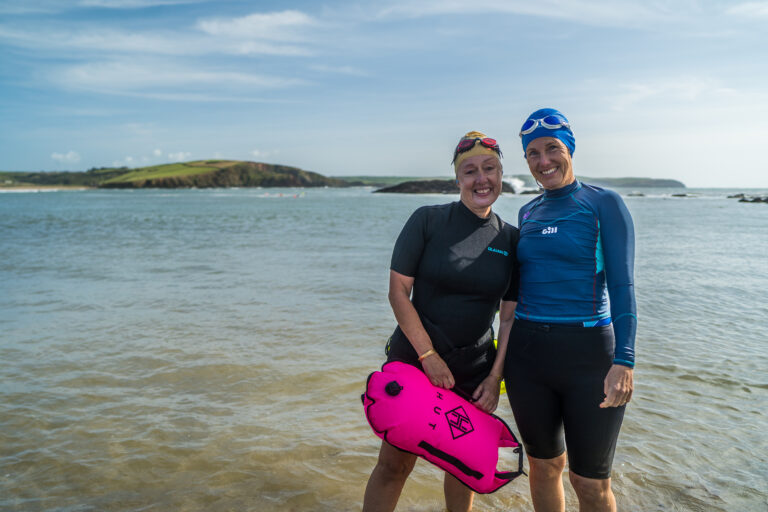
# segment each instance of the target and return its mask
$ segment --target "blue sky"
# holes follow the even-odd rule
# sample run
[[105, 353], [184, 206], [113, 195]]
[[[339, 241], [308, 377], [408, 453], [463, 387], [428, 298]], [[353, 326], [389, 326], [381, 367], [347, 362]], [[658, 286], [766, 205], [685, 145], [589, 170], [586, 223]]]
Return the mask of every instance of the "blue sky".
[[157, 0], [0, 0], [0, 170], [76, 170], [115, 165], [139, 166], [194, 159], [233, 158], [292, 165], [329, 175], [376, 174], [451, 176], [451, 150], [464, 131], [481, 130], [501, 141], [506, 173], [527, 173], [517, 132], [528, 113], [545, 105], [561, 109], [571, 120], [577, 145], [574, 161], [577, 174], [589, 176], [642, 176], [679, 179], [690, 186], [768, 187], [768, 1], [518, 0], [473, 2], [446, 0], [349, 2]]

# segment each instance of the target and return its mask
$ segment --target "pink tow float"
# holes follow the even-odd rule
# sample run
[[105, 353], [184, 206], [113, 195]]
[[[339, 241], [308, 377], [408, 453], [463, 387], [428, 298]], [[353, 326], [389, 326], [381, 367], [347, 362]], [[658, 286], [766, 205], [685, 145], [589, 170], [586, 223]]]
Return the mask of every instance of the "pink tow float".
[[[478, 493], [492, 493], [522, 474], [522, 449], [511, 430], [503, 420], [496, 416], [482, 411], [452, 391], [433, 386], [426, 375], [414, 366], [396, 361], [386, 363], [379, 372], [372, 373], [368, 379], [366, 391], [362, 396], [366, 417], [375, 434], [395, 447], [412, 453], [438, 466], [451, 474]], [[498, 471], [499, 448], [512, 448], [518, 455], [518, 467], [516, 471]]]

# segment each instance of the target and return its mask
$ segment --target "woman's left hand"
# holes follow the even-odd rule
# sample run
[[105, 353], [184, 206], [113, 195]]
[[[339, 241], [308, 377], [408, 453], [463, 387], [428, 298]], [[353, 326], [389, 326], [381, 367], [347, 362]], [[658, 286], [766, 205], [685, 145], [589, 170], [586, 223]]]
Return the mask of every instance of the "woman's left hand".
[[614, 364], [611, 367], [604, 381], [604, 392], [606, 396], [604, 400], [600, 405], [600, 408], [617, 407], [625, 405], [630, 401], [633, 391], [633, 369], [623, 365]]
[[498, 376], [490, 375], [484, 379], [474, 392], [472, 396], [475, 405], [482, 410], [488, 413], [492, 413], [497, 408], [500, 390], [500, 380]]

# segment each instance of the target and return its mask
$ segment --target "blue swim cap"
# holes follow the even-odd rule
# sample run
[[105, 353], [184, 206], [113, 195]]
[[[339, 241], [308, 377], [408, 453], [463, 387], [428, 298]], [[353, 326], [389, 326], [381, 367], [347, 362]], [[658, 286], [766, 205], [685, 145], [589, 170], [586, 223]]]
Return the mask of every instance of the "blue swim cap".
[[[536, 111], [527, 118], [521, 130], [520, 134], [524, 151], [532, 140], [542, 137], [554, 137], [562, 141], [568, 148], [572, 156], [575, 151], [575, 139], [573, 133], [570, 128], [570, 124], [565, 116], [555, 109], [549, 108], [545, 108]], [[524, 133], [532, 128], [535, 128], [528, 133]], [[552, 126], [549, 129], [546, 125]]]

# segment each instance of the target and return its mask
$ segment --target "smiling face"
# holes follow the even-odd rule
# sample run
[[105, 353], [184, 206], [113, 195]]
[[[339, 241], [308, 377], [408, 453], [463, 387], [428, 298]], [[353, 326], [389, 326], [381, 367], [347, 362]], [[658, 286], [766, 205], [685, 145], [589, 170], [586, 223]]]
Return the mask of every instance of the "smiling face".
[[502, 171], [501, 163], [496, 156], [476, 155], [465, 159], [456, 172], [458, 184], [460, 191], [460, 198], [463, 204], [479, 217], [484, 218], [490, 216], [491, 206], [501, 193]]
[[553, 137], [539, 137], [528, 144], [525, 155], [531, 173], [544, 189], [553, 190], [561, 188], [571, 183], [575, 180], [570, 152], [563, 142]]

